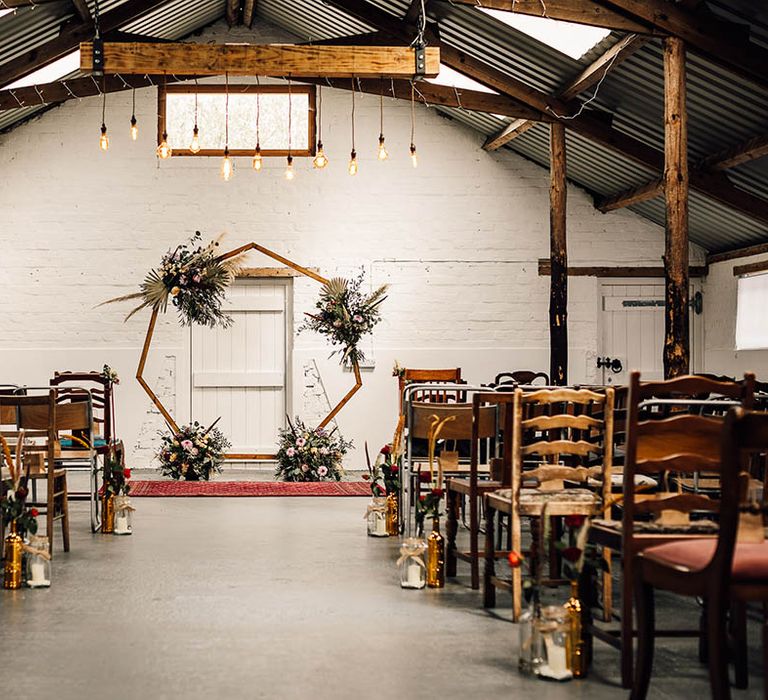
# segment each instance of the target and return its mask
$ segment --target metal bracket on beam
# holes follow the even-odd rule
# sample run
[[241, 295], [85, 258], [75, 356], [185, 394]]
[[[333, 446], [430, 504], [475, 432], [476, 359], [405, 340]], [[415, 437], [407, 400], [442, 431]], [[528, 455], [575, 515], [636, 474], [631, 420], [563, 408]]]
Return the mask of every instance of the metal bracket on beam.
[[93, 74], [98, 76], [103, 75], [104, 67], [104, 43], [102, 37], [94, 38], [93, 45]]
[[425, 74], [426, 60], [426, 46], [422, 41], [414, 47], [415, 61], [414, 79], [423, 79]]

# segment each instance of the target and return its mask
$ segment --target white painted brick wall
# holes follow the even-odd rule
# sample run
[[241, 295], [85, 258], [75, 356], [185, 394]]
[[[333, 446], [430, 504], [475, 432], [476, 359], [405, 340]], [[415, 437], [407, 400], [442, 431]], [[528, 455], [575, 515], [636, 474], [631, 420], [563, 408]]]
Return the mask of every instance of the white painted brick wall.
[[[118, 391], [118, 427], [139, 466], [149, 463], [152, 432], [162, 424], [132, 377], [146, 328], [147, 313], [123, 323], [129, 304], [95, 308], [100, 301], [134, 291], [165, 250], [199, 230], [212, 236], [226, 230], [229, 247], [254, 240], [328, 276], [349, 275], [364, 267], [372, 283], [392, 285], [373, 344], [376, 369], [364, 373], [365, 386], [338, 418], [342, 432], [361, 448], [367, 438], [375, 450], [394, 430], [396, 395], [390, 372], [394, 359], [411, 366], [463, 366], [468, 381], [488, 381], [500, 370], [548, 368], [548, 280], [537, 275], [537, 259], [548, 254], [548, 172], [508, 151], [484, 153], [482, 136], [423, 107], [417, 109], [416, 137], [420, 166], [413, 170], [408, 157], [409, 104], [386, 100], [386, 132], [390, 161], [377, 163], [378, 96], [360, 95], [357, 104], [358, 177], [348, 177], [350, 93], [324, 90], [323, 140], [331, 162], [324, 172], [313, 171], [307, 159], [296, 159], [297, 179], [288, 184], [282, 176], [284, 160], [269, 159], [262, 174], [251, 173], [247, 159], [238, 160], [235, 178], [227, 184], [218, 179], [218, 158], [181, 158], [159, 163], [154, 156], [156, 90], [137, 91], [138, 143], [129, 141], [130, 92], [109, 95], [106, 107], [111, 147], [106, 155], [98, 150], [101, 103], [97, 97], [70, 102], [0, 138], [0, 223], [2, 330], [0, 337], [0, 380], [45, 384], [53, 369], [98, 368], [107, 361], [125, 378]], [[571, 186], [568, 193], [570, 264], [660, 264], [664, 231], [628, 211], [600, 214], [585, 192]], [[182, 421], [190, 399], [186, 336], [171, 312], [159, 321], [146, 376], [174, 399]], [[571, 279], [569, 317], [572, 382], [593, 380], [598, 308], [596, 279]], [[351, 374], [341, 372], [322, 338], [302, 333], [295, 341], [293, 407], [304, 406], [304, 367], [314, 359], [333, 403], [353, 384]], [[200, 41], [286, 40], [268, 25], [229, 34], [221, 23], [201, 35]], [[295, 324], [315, 301], [317, 283], [301, 278], [295, 282]], [[253, 254], [248, 264], [271, 265], [271, 260]], [[360, 464], [361, 451], [349, 463]]]

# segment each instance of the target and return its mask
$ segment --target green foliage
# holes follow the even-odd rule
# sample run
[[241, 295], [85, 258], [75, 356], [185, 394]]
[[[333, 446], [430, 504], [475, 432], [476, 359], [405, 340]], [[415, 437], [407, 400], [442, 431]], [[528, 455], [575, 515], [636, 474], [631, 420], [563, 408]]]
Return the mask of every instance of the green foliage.
[[289, 422], [289, 427], [279, 431], [279, 448], [277, 456], [278, 463], [275, 474], [276, 478], [286, 481], [298, 482], [331, 480], [340, 481], [344, 473], [341, 462], [343, 457], [352, 446], [352, 442], [344, 440], [340, 435], [335, 435], [336, 430], [329, 432], [321, 428], [313, 429], [309, 428], [297, 417], [294, 423]]
[[416, 520], [418, 532], [421, 534], [424, 530], [424, 523], [426, 518], [437, 518], [440, 514], [440, 503], [444, 493], [443, 488], [432, 488], [429, 492], [421, 495], [416, 505]]
[[183, 479], [188, 481], [209, 480], [212, 472], [220, 472], [226, 449], [230, 447], [230, 443], [219, 429], [214, 427], [215, 423], [207, 429], [196, 421], [189, 425], [181, 427], [178, 433], [161, 433], [161, 445], [158, 455], [161, 464], [160, 469], [162, 474], [178, 480]]
[[22, 476], [19, 480], [18, 485], [14, 490], [12, 479], [6, 479], [0, 482], [0, 517], [2, 517], [3, 524], [7, 527], [12, 521], [16, 521], [18, 534], [23, 537], [26, 533], [36, 535], [38, 528], [37, 517], [38, 513], [36, 508], [31, 508], [26, 505], [26, 499], [28, 495], [27, 477]]
[[128, 481], [131, 475], [131, 471], [127, 468], [119, 458], [118, 452], [111, 448], [105, 457], [104, 470], [104, 488], [106, 493], [110, 495], [128, 495], [130, 492], [130, 485]]

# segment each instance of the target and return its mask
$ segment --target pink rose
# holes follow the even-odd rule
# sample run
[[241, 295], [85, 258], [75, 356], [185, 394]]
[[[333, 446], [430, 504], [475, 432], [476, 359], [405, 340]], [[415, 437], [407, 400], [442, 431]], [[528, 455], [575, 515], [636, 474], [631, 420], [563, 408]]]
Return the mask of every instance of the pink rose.
[[328, 474], [328, 469], [326, 466], [322, 465], [317, 470], [319, 476], [322, 477]]
[[286, 454], [288, 457], [292, 457], [295, 456], [296, 452], [295, 448], [291, 447], [290, 447], [286, 450]]
[[185, 450], [190, 452], [193, 448], [193, 444], [191, 440], [186, 439], [186, 440], [181, 441], [181, 447]]
[[301, 466], [301, 470], [303, 473], [307, 473], [309, 470], [309, 466], [306, 464], [302, 464]]

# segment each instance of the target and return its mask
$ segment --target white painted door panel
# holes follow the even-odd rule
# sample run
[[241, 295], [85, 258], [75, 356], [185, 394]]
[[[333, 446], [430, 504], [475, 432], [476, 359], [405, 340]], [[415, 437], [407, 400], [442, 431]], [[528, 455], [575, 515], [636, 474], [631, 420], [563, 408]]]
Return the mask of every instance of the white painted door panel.
[[278, 430], [283, 427], [286, 410], [286, 327], [290, 322], [289, 283], [284, 280], [247, 280], [236, 280], [228, 291], [226, 309], [235, 322], [228, 329], [193, 327], [191, 333], [191, 405], [192, 418], [208, 425], [221, 416], [218, 426], [232, 442], [231, 453], [274, 453]]

